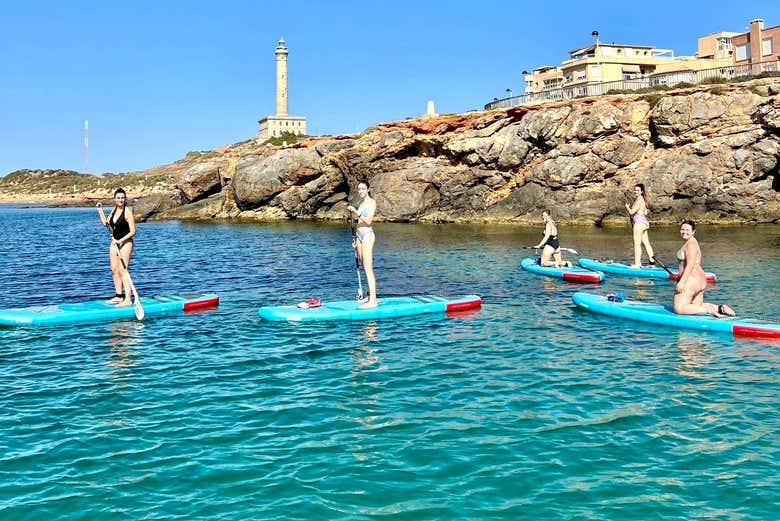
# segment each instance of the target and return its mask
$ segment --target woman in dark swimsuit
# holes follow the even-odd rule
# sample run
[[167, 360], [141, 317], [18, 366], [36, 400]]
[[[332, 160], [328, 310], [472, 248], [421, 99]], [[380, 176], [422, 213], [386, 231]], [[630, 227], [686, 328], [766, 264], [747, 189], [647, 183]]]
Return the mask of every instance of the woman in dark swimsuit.
[[542, 248], [540, 261], [540, 265], [548, 267], [553, 266], [557, 268], [562, 267], [572, 267], [571, 261], [563, 261], [558, 236], [557, 227], [555, 223], [552, 219], [549, 210], [542, 210], [542, 218], [545, 223], [544, 237], [540, 243], [534, 246], [535, 249]]
[[131, 296], [130, 285], [125, 280], [127, 272], [117, 256], [117, 246], [124, 262], [125, 266], [129, 267], [133, 246], [133, 238], [136, 232], [134, 215], [132, 209], [126, 205], [126, 193], [121, 187], [114, 192], [114, 207], [106, 218], [102, 208], [102, 203], [98, 202], [97, 207], [102, 224], [111, 228], [112, 236], [109, 252], [110, 265], [115, 289], [115, 296], [107, 302], [125, 307], [131, 304]]

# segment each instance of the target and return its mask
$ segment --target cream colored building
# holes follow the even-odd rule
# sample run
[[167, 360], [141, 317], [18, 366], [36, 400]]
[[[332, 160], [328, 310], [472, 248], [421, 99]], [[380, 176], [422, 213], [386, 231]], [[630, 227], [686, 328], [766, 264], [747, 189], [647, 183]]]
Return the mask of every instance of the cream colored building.
[[563, 75], [560, 67], [548, 66], [543, 66], [535, 69], [531, 72], [523, 71], [523, 78], [526, 83], [525, 92], [530, 93], [546, 91], [553, 89], [557, 89], [563, 87]]
[[608, 44], [597, 42], [597, 43], [570, 51], [570, 58], [557, 67], [541, 67], [523, 77], [527, 83], [526, 92], [532, 93], [557, 88], [584, 86], [590, 84], [633, 79], [654, 73], [659, 65], [674, 62], [673, 50], [659, 49], [649, 46], [618, 44], [612, 43]]
[[280, 39], [275, 51], [276, 61], [276, 114], [268, 116], [258, 121], [259, 127], [258, 137], [264, 139], [281, 136], [285, 132], [297, 135], [307, 135], [306, 124], [306, 117], [288, 115], [288, 89], [287, 66], [288, 51], [284, 40]]
[[701, 59], [722, 60], [732, 60], [734, 52], [732, 38], [741, 33], [721, 31], [702, 36], [698, 38], [697, 52], [696, 57]]
[[586, 95], [599, 94], [601, 89], [593, 90], [593, 86], [598, 84], [616, 82], [615, 86], [605, 85], [604, 92], [612, 88], [619, 89], [621, 81], [648, 78], [648, 86], [653, 75], [665, 73], [703, 70], [731, 63], [731, 58], [715, 59], [704, 59], [696, 57], [675, 57], [672, 50], [656, 48], [651, 46], [608, 43], [597, 42], [591, 45], [569, 51], [570, 58], [557, 67], [546, 66], [538, 68], [530, 73], [524, 73], [523, 78], [526, 83], [525, 93], [538, 93], [560, 88], [571, 88], [574, 95]]

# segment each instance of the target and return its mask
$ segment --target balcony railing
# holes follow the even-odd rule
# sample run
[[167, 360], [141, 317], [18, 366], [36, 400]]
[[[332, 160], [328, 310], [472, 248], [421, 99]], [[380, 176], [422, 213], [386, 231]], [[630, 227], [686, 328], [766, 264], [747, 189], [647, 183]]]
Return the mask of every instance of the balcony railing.
[[547, 89], [540, 92], [530, 93], [492, 101], [484, 106], [485, 110], [514, 107], [538, 102], [555, 101], [590, 96], [597, 96], [608, 94], [612, 91], [631, 91], [665, 86], [670, 87], [681, 84], [699, 84], [717, 79], [724, 80], [728, 82], [764, 73], [774, 73], [780, 75], [780, 61], [768, 61], [734, 66], [726, 66], [696, 71], [679, 71], [664, 73], [658, 73], [637, 78], [598, 83], [593, 83], [553, 89]]

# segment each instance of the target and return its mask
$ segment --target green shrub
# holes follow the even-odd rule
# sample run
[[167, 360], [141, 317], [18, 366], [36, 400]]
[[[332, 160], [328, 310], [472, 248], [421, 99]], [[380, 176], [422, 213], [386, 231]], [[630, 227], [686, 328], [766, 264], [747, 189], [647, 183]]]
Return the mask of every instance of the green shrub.
[[729, 83], [729, 79], [720, 76], [716, 76], [716, 77], [707, 78], [701, 81], [700, 84], [706, 85], [707, 84], [725, 84]]
[[186, 154], [185, 158], [190, 159], [205, 159], [220, 155], [216, 152], [212, 151], [191, 151]]
[[282, 146], [285, 142], [288, 146], [296, 143], [301, 139], [305, 138], [306, 136], [297, 135], [293, 133], [285, 131], [286, 132], [282, 132], [281, 136], [273, 137], [269, 138], [266, 142], [272, 145], [277, 146]]
[[664, 96], [664, 94], [650, 94], [645, 96], [641, 99], [643, 99], [648, 102], [650, 109], [652, 110]]

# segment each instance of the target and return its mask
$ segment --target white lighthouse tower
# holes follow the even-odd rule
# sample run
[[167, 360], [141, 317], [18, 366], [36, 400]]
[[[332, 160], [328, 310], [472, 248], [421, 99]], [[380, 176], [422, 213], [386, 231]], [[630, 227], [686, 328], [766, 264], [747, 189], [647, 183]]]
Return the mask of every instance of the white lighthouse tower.
[[297, 135], [306, 135], [306, 117], [288, 116], [288, 82], [287, 71], [288, 51], [284, 39], [280, 39], [275, 51], [276, 61], [276, 114], [268, 116], [258, 121], [259, 125], [258, 137], [264, 139], [281, 136], [285, 132]]

